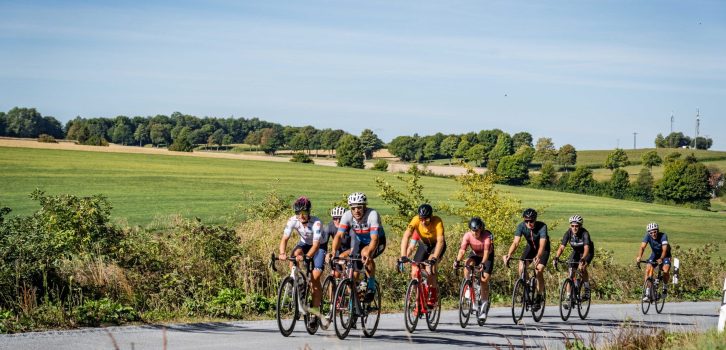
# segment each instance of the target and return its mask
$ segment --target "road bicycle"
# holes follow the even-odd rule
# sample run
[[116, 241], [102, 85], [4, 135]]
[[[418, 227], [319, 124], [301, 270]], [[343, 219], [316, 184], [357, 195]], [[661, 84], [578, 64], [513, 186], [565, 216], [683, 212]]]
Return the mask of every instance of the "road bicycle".
[[[358, 319], [360, 319], [363, 333], [365, 337], [372, 337], [375, 333], [377, 329], [380, 317], [381, 307], [381, 291], [377, 281], [373, 286], [374, 290], [369, 294], [367, 293], [368, 277], [362, 267], [363, 259], [351, 257], [342, 258], [345, 262], [344, 278], [339, 283], [332, 301], [333, 323], [336, 334], [339, 339], [345, 339]], [[355, 272], [362, 272], [362, 279], [358, 284], [356, 281]], [[367, 294], [373, 297], [366, 298]]]
[[[321, 319], [320, 326], [322, 329], [327, 330], [333, 318], [332, 303], [336, 290], [344, 273], [345, 267], [344, 263], [345, 259], [334, 257], [329, 261], [330, 268], [330, 272], [322, 284], [322, 294], [320, 306], [320, 314], [323, 319]], [[342, 277], [336, 277], [336, 271], [337, 275]]]
[[567, 321], [571, 314], [573, 308], [577, 308], [579, 317], [584, 320], [587, 316], [589, 312], [591, 302], [590, 298], [586, 298], [584, 284], [581, 272], [578, 268], [579, 261], [569, 260], [565, 262], [555, 258], [555, 267], [562, 263], [568, 264], [568, 276], [563, 281], [560, 290], [559, 307], [560, 315], [563, 321]]
[[430, 305], [432, 288], [428, 283], [428, 278], [429, 274], [426, 270], [426, 266], [433, 266], [436, 264], [430, 260], [421, 262], [408, 260], [400, 264], [409, 263], [413, 266], [418, 266], [416, 275], [409, 282], [405, 296], [404, 309], [404, 321], [406, 329], [409, 333], [413, 333], [416, 329], [419, 319], [425, 317], [428, 329], [434, 332], [438, 325], [441, 312], [441, 304], [438, 298]]
[[[292, 263], [291, 273], [282, 280], [278, 289], [278, 295], [276, 305], [277, 308], [276, 315], [278, 327], [283, 336], [287, 337], [291, 334], [297, 321], [302, 314], [306, 329], [309, 334], [314, 334], [318, 331], [319, 321], [311, 322], [311, 317], [316, 317], [312, 304], [312, 289], [310, 284], [312, 271], [312, 260], [306, 257], [303, 260], [305, 273], [298, 266], [298, 262], [295, 257], [291, 256], [284, 259]], [[278, 272], [274, 262], [282, 260], [272, 252], [269, 265], [273, 271]]]
[[[483, 269], [483, 265], [462, 265], [457, 263], [456, 268], [464, 268], [468, 270], [469, 277], [462, 280], [459, 290], [459, 322], [462, 328], [465, 328], [468, 324], [472, 312], [476, 315], [478, 326], [484, 326], [487, 317], [479, 318], [479, 308], [476, 301], [481, 301], [481, 287], [480, 280]], [[488, 304], [484, 315], [488, 315], [490, 304]]]
[[658, 264], [657, 262], [650, 260], [640, 260], [637, 264], [638, 269], [641, 269], [641, 263], [645, 263], [655, 265], [653, 269], [657, 269], [657, 277], [655, 278], [651, 275], [645, 280], [643, 288], [643, 296], [641, 299], [641, 309], [644, 315], [648, 313], [651, 304], [655, 304], [656, 313], [660, 314], [664, 308], [665, 300], [667, 295], [666, 290], [666, 285], [663, 280], [662, 263]]
[[[538, 303], [535, 302], [535, 298], [537, 282], [536, 275], [535, 266], [532, 266], [533, 274], [527, 282], [526, 275], [527, 267], [525, 266], [514, 285], [512, 296], [512, 317], [515, 324], [518, 324], [521, 320], [525, 311], [531, 311], [533, 319], [538, 323], [543, 316], [545, 307], [546, 295], [545, 289], [542, 290], [542, 300]], [[524, 262], [530, 262], [534, 259], [520, 259], [517, 259]], [[507, 266], [509, 269], [509, 261], [507, 261]]]

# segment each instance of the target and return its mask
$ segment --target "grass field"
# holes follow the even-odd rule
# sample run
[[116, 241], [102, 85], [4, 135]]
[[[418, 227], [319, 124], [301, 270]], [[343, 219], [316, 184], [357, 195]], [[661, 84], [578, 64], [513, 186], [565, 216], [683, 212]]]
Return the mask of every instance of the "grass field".
[[[371, 171], [289, 163], [153, 155], [50, 150], [0, 147], [0, 204], [13, 208], [15, 214], [29, 214], [38, 206], [27, 197], [36, 187], [50, 194], [68, 193], [82, 195], [101, 193], [107, 195], [114, 208], [112, 216], [131, 225], [146, 225], [159, 218], [174, 214], [199, 217], [209, 222], [222, 223], [240, 205], [248, 205], [269, 189], [275, 188], [283, 195], [309, 195], [315, 204], [313, 211], [327, 221], [326, 209], [334, 201], [353, 191], [364, 191], [369, 195], [371, 206], [378, 208], [385, 214], [392, 212], [377, 196], [374, 178], [381, 175], [393, 181], [392, 174]], [[522, 206], [544, 208], [543, 220], [551, 225], [560, 224], [552, 232], [553, 241], [559, 240], [564, 229], [563, 221], [572, 214], [579, 213], [585, 217], [585, 225], [595, 236], [597, 246], [613, 250], [618, 261], [624, 262], [633, 257], [648, 221], [658, 221], [674, 243], [686, 247], [698, 247], [710, 241], [725, 248], [726, 216], [720, 213], [557, 192], [505, 186], [504, 189], [522, 201]], [[427, 177], [422, 180], [426, 195], [436, 202], [449, 200], [458, 187], [453, 179]]]
[[[604, 168], [600, 168], [596, 169], [593, 169], [593, 176], [597, 181], [609, 180], [612, 174], [611, 170]], [[630, 177], [631, 182], [634, 182], [636, 179], [643, 166], [641, 165], [633, 165], [622, 168], [627, 171]], [[726, 160], [717, 160], [713, 161], [706, 161], [702, 162], [707, 166], [711, 166], [712, 165], [717, 167], [723, 171], [726, 171]], [[651, 172], [655, 180], [662, 178], [664, 170], [663, 166], [652, 167]]]
[[[726, 160], [726, 152], [722, 151], [715, 151], [688, 149], [657, 148], [644, 148], [640, 149], [625, 149], [626, 154], [631, 162], [640, 162], [643, 154], [652, 150], [656, 150], [661, 158], [673, 152], [677, 152], [685, 156], [692, 153], [700, 160]], [[598, 165], [604, 167], [604, 163], [608, 155], [614, 151], [612, 150], [577, 150], [577, 165]]]

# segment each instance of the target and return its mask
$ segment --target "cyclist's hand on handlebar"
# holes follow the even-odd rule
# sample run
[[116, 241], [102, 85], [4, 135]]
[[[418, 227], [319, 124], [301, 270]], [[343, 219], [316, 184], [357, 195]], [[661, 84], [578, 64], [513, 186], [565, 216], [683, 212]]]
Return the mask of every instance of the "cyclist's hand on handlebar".
[[280, 260], [286, 260], [287, 258], [286, 254], [284, 253], [282, 253], [278, 255], [277, 259]]
[[435, 257], [431, 257], [428, 262], [432, 265], [435, 265], [437, 263], [438, 259]]
[[405, 263], [410, 262], [410, 259], [406, 256], [401, 256], [398, 261], [398, 262], [402, 264]]
[[459, 269], [457, 268], [461, 267], [460, 262], [457, 260], [456, 259], [453, 263], [453, 269]]
[[556, 269], [558, 269], [559, 257], [555, 257], [557, 258], [553, 259], [553, 267]]

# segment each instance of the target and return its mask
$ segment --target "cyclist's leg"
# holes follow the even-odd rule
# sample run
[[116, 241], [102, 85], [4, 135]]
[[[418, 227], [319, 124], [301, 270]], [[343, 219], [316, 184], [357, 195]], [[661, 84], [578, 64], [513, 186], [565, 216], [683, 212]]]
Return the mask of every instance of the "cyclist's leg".
[[[478, 256], [472, 253], [467, 258], [467, 259], [464, 264], [466, 266], [476, 266], [481, 260], [482, 259], [478, 259], [477, 260]], [[469, 279], [469, 271], [468, 269], [464, 269], [464, 277], [465, 279]]]
[[322, 292], [322, 288], [320, 279], [323, 274], [324, 269], [325, 265], [325, 256], [328, 252], [323, 248], [317, 250], [313, 258], [313, 265], [312, 278], [311, 282], [313, 295], [313, 307], [318, 307], [320, 304], [321, 296]]
[[[437, 268], [438, 262], [436, 265], [429, 267], [430, 271], [429, 280], [429, 284], [436, 290], [438, 290], [437, 273]], [[443, 258], [445, 254], [447, 246], [445, 241], [442, 250], [438, 260], [441, 261]], [[431, 254], [429, 254], [429, 259], [431, 258], [434, 252], [436, 246], [432, 246]]]
[[663, 281], [665, 287], [668, 283], [670, 279], [671, 257], [666, 257], [665, 259], [664, 257], [662, 268], [661, 266], [663, 273]]
[[536, 254], [536, 251], [534, 250], [527, 244], [520, 258], [520, 261], [518, 267], [518, 272], [521, 276], [524, 271], [524, 275], [525, 281], [528, 280], [527, 271], [526, 269], [531, 261], [525, 261], [522, 259], [533, 259]]
[[[429, 254], [427, 245], [423, 242], [419, 242], [419, 244], [415, 254], [414, 255], [412, 261], [419, 263], [427, 259]], [[412, 264], [411, 275], [411, 279], [415, 279], [418, 274], [418, 266]]]
[[536, 267], [537, 285], [537, 291], [540, 295], [544, 293], [545, 284], [543, 274], [545, 268], [549, 259], [550, 251], [546, 249], [542, 254], [541, 258]]
[[[302, 256], [307, 253], [312, 246], [301, 242], [299, 242], [293, 249], [291, 253], [290, 254], [291, 257], [295, 257]], [[292, 262], [290, 262], [290, 267], [292, 267]]]
[[480, 281], [481, 291], [481, 297], [483, 301], [489, 301], [489, 282], [491, 278], [491, 275], [493, 271], [494, 261], [494, 253], [490, 253], [490, 258], [485, 261], [484, 260], [484, 264]]

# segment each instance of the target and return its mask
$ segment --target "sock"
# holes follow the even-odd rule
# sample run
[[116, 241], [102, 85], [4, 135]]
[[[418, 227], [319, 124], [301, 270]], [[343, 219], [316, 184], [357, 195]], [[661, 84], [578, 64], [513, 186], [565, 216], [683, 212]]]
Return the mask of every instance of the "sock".
[[368, 283], [367, 288], [370, 290], [374, 290], [375, 288], [375, 278], [373, 277], [369, 277], [368, 279]]

